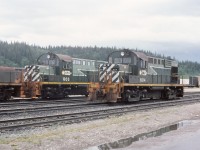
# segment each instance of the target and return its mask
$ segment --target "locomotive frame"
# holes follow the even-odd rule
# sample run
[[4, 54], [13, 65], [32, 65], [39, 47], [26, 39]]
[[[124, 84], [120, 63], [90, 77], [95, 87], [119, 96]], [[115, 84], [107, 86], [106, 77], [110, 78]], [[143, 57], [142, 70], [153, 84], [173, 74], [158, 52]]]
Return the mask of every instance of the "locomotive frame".
[[125, 49], [124, 50], [116, 51], [112, 52], [108, 57], [108, 63], [100, 65], [99, 70], [99, 82], [89, 84], [89, 100], [102, 100], [107, 102], [130, 101], [137, 101], [148, 98], [153, 99], [159, 99], [157, 98], [166, 99], [172, 99], [183, 96], [183, 89], [184, 85], [178, 84], [178, 62], [174, 60], [170, 59], [148, 56], [142, 52], [138, 52]]
[[96, 67], [98, 66], [98, 63], [102, 63], [104, 61], [100, 61], [85, 59], [73, 58], [67, 55], [56, 54], [49, 52], [41, 55], [37, 60], [37, 65], [26, 66], [26, 70], [24, 74], [24, 78], [25, 82], [29, 83], [25, 89], [26, 93], [28, 93], [27, 97], [40, 97], [43, 99], [55, 99], [68, 97], [70, 95], [83, 95], [88, 96], [88, 86], [90, 82], [95, 80], [95, 75], [94, 75], [97, 71]]

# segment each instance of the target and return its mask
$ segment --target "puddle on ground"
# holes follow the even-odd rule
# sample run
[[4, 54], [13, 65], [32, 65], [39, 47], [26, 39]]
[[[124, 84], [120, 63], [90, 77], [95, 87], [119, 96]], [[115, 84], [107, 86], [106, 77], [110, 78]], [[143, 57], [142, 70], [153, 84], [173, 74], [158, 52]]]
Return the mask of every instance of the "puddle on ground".
[[165, 133], [179, 129], [179, 128], [194, 124], [199, 123], [200, 123], [200, 120], [186, 120], [179, 122], [176, 124], [175, 124], [161, 128], [157, 130], [145, 133], [139, 134], [133, 137], [130, 137], [125, 139], [121, 139], [117, 141], [100, 145], [96, 147], [93, 147], [87, 149], [89, 150], [108, 150], [112, 149], [125, 148], [129, 146], [134, 142], [144, 140], [148, 138], [160, 136], [164, 134]]

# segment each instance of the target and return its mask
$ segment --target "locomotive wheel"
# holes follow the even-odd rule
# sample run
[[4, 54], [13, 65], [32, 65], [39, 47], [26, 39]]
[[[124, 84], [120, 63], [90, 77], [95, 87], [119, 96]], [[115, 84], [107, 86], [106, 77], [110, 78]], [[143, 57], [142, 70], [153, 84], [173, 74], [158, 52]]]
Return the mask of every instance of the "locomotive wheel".
[[3, 100], [6, 101], [11, 99], [11, 91], [7, 90], [5, 90], [3, 96]]
[[141, 100], [142, 98], [142, 94], [139, 90], [137, 93], [138, 94], [131, 95], [131, 93], [126, 93], [126, 95], [125, 93], [126, 97], [125, 101], [130, 102], [136, 102]]
[[166, 100], [170, 100], [178, 98], [177, 97], [177, 95], [176, 97], [177, 94], [176, 90], [171, 91], [173, 90], [168, 91], [170, 90], [166, 90], [162, 92], [162, 97], [161, 98]]
[[140, 101], [141, 100], [140, 96], [136, 97], [129, 97], [128, 102]]
[[130, 102], [139, 101], [143, 98], [140, 96], [140, 93], [135, 96], [131, 96], [130, 94], [126, 93], [124, 98], [125, 102]]
[[6, 95], [4, 98], [5, 101], [10, 100], [11, 96], [10, 95]]

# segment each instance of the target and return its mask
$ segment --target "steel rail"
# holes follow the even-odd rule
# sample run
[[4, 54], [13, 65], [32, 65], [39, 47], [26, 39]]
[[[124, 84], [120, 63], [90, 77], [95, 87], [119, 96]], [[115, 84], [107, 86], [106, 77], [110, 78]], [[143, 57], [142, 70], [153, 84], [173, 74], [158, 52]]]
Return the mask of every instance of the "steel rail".
[[5, 115], [16, 115], [22, 113], [20, 114], [27, 113], [33, 113], [42, 112], [47, 111], [45, 112], [54, 111], [69, 110], [73, 109], [86, 108], [97, 107], [108, 106], [108, 104], [106, 103], [101, 103], [97, 102], [93, 103], [84, 102], [82, 103], [74, 104], [70, 103], [72, 104], [66, 104], [54, 106], [48, 106], [38, 107], [22, 108], [10, 109], [6, 109], [0, 110], [0, 116]]
[[47, 100], [43, 101], [45, 100], [41, 101], [40, 100], [28, 101], [12, 102], [0, 103], [0, 107], [12, 107], [21, 106], [36, 105], [47, 104], [51, 104], [66, 103], [70, 103], [68, 102], [73, 103], [79, 102], [83, 102], [86, 100], [80, 99], [66, 99], [64, 100]]
[[0, 121], [0, 133], [16, 130], [30, 128], [51, 126], [53, 124], [70, 124], [84, 121], [97, 119], [101, 118], [105, 118], [114, 115], [123, 115], [121, 114], [137, 111], [141, 111], [158, 108], [178, 105], [189, 104], [193, 103], [200, 102], [200, 98], [197, 98], [193, 99], [189, 99], [170, 101], [166, 101], [154, 103], [142, 104], [131, 105], [115, 108], [111, 108], [104, 110], [100, 110], [84, 112], [68, 114], [56, 115], [41, 117], [29, 118]]

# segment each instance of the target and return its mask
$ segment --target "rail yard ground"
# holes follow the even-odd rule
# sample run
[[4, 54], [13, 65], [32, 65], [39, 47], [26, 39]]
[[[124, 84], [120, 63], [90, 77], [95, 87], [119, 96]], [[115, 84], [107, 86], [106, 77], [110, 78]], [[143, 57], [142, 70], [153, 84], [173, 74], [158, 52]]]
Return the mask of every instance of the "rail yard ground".
[[[78, 149], [90, 149], [91, 147], [100, 145], [106, 143], [117, 141], [117, 140], [132, 137], [138, 134], [156, 130], [165, 126], [170, 125], [183, 120], [187, 120], [196, 118], [200, 118], [200, 103], [188, 105], [180, 106], [175, 106], [167, 108], [156, 109], [152, 110], [136, 112], [129, 113], [122, 116], [114, 117], [98, 120], [85, 122], [76, 124], [60, 126], [56, 126], [49, 128], [40, 128], [28, 131], [28, 129], [22, 133], [15, 134], [14, 130], [12, 134], [6, 135], [0, 135], [0, 150], [6, 150], [15, 149], [13, 150], [21, 149], [25, 150], [34, 149], [32, 150], [45, 149], [54, 150], [60, 149], [65, 150]], [[200, 93], [200, 88], [193, 88], [191, 89], [185, 89], [185, 91], [195, 92], [199, 91]], [[136, 145], [137, 149], [141, 148], [145, 149], [145, 146], [139, 147], [142, 145]], [[156, 144], [155, 140], [152, 144]]]

